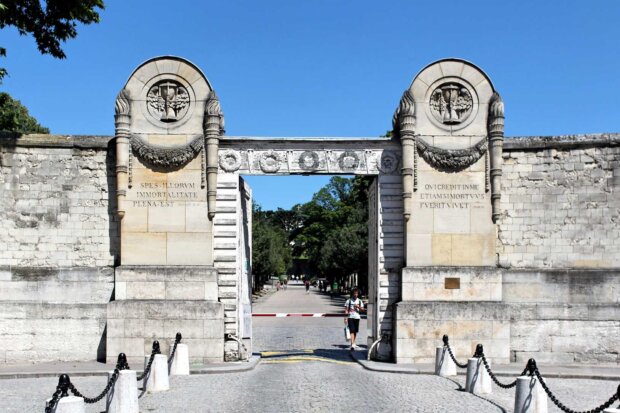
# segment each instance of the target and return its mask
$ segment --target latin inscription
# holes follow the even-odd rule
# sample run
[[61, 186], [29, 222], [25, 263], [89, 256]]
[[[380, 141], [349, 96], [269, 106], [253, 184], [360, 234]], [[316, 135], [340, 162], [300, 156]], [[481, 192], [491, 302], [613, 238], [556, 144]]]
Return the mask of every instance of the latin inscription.
[[471, 208], [473, 204], [484, 201], [485, 195], [478, 184], [425, 184], [418, 195], [419, 203], [421, 209], [467, 209]]
[[138, 185], [135, 194], [136, 199], [132, 201], [134, 207], [157, 207], [166, 208], [173, 207], [177, 201], [195, 201], [199, 200], [198, 184], [191, 182], [143, 182]]

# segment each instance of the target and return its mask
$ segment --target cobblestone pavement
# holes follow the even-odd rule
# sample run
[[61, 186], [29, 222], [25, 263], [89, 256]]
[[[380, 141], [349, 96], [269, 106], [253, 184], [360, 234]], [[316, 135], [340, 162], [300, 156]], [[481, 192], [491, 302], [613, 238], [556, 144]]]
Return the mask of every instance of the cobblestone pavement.
[[[351, 359], [347, 350], [343, 350], [342, 319], [280, 319], [255, 320], [256, 347], [264, 351], [264, 360], [251, 372], [171, 377], [171, 388], [168, 392], [146, 395], [140, 399], [140, 411], [145, 412], [186, 413], [201, 412], [348, 412], [353, 410], [375, 412], [513, 412], [514, 392], [493, 386], [493, 394], [480, 397], [463, 392], [464, 376], [450, 379], [429, 375], [416, 375], [381, 373], [365, 370]], [[0, 411], [8, 413], [42, 412], [45, 400], [51, 395], [57, 383], [55, 378], [0, 380]], [[562, 401], [574, 409], [591, 409], [609, 398], [617, 388], [617, 382], [576, 379], [548, 379], [549, 385]], [[333, 306], [334, 311], [341, 308], [340, 304], [318, 294], [306, 295], [290, 288], [286, 291], [276, 293], [256, 304], [260, 311], [275, 310], [279, 312], [324, 311]], [[91, 397], [101, 391], [106, 383], [105, 377], [77, 377], [72, 380], [79, 391]], [[105, 411], [104, 401], [94, 405], [88, 405], [85, 412], [92, 413]], [[549, 412], [556, 413], [560, 411], [549, 403]], [[282, 309], [290, 305], [289, 311]]]
[[[332, 318], [291, 317], [284, 318], [267, 317], [253, 317], [254, 352], [277, 350], [326, 349], [344, 349], [347, 344], [344, 338], [344, 325], [343, 318], [338, 317]], [[344, 297], [337, 297], [331, 298], [329, 294], [319, 293], [315, 288], [311, 288], [310, 293], [306, 294], [303, 286], [289, 285], [286, 290], [281, 290], [259, 300], [253, 307], [253, 313], [342, 313], [344, 318]], [[366, 331], [366, 320], [360, 320], [360, 333], [357, 341], [357, 345], [366, 345], [367, 336]]]
[[[316, 361], [293, 361], [271, 364], [262, 363], [250, 372], [213, 375], [200, 375], [171, 378], [171, 390], [164, 393], [148, 394], [140, 399], [141, 412], [189, 413], [194, 412], [342, 412], [354, 410], [374, 412], [401, 412], [512, 412], [514, 400], [512, 391], [507, 392], [494, 387], [492, 395], [483, 398], [460, 391], [464, 380], [460, 377], [454, 380], [428, 375], [414, 375], [379, 373], [364, 370], [361, 366], [350, 362]], [[58, 380], [51, 378], [34, 379], [2, 380], [0, 388], [0, 411], [8, 413], [42, 412], [45, 398], [50, 395]], [[618, 384], [611, 381], [557, 379], [548, 379], [549, 384], [563, 401], [571, 407], [579, 409], [593, 408], [612, 395]], [[73, 380], [77, 388], [89, 397], [103, 388], [106, 380], [102, 377], [78, 377]], [[106, 406], [101, 402], [96, 405], [88, 405], [86, 411], [90, 413], [102, 412]], [[560, 412], [549, 404], [549, 412]]]

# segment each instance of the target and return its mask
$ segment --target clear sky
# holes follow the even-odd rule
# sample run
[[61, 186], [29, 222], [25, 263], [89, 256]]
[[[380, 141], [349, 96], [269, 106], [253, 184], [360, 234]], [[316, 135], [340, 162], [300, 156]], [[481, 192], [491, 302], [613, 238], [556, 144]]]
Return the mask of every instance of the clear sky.
[[[400, 97], [418, 71], [432, 61], [446, 57], [460, 57], [475, 63], [488, 73], [506, 103], [506, 135], [549, 135], [620, 131], [620, 0], [575, 1], [567, 0], [464, 1], [460, 0], [424, 1], [307, 0], [215, 1], [107, 0], [100, 24], [80, 27], [78, 37], [65, 45], [68, 60], [57, 60], [39, 54], [32, 38], [19, 36], [13, 28], [0, 31], [0, 45], [6, 47], [9, 55], [0, 62], [10, 73], [0, 88], [23, 102], [37, 119], [54, 133], [113, 135], [114, 98], [134, 68], [149, 57], [168, 54], [183, 56], [201, 67], [220, 96], [226, 117], [227, 135], [278, 136], [379, 136], [389, 129], [392, 115]], [[322, 177], [250, 178], [258, 202], [268, 209], [307, 201], [328, 178]]]

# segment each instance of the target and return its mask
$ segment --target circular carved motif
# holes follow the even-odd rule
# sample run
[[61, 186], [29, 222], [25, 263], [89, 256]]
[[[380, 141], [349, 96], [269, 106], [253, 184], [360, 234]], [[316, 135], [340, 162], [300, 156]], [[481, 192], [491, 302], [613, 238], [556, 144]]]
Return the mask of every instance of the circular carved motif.
[[219, 162], [220, 166], [224, 171], [228, 172], [232, 172], [236, 171], [240, 168], [241, 164], [241, 157], [239, 153], [231, 150], [228, 150], [220, 154], [219, 158]]
[[299, 160], [299, 165], [300, 169], [305, 170], [314, 170], [318, 169], [319, 165], [319, 156], [316, 152], [312, 151], [305, 151], [300, 154]]
[[463, 123], [471, 114], [474, 107], [474, 102], [471, 92], [462, 84], [453, 81], [441, 84], [435, 88], [431, 94], [429, 104], [431, 113], [437, 121], [445, 125], [457, 125]]
[[277, 172], [280, 168], [280, 156], [275, 152], [271, 151], [263, 154], [259, 162], [261, 170], [266, 173], [273, 173]]
[[190, 96], [187, 89], [177, 81], [171, 80], [161, 80], [150, 87], [147, 94], [146, 103], [149, 114], [161, 122], [171, 123], [179, 121], [187, 114], [190, 104]]
[[394, 152], [390, 151], [384, 151], [381, 156], [380, 160], [377, 164], [378, 169], [383, 173], [388, 174], [394, 173], [397, 169], [399, 164], [399, 158]]
[[359, 156], [353, 151], [345, 151], [339, 156], [338, 161], [339, 166], [343, 170], [351, 170], [356, 169], [359, 165]]

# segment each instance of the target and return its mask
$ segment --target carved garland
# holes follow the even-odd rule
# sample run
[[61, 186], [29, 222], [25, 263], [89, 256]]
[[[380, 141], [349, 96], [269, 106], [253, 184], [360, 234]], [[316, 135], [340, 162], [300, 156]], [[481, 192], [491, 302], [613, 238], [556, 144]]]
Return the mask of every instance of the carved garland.
[[424, 160], [437, 169], [447, 172], [458, 172], [472, 165], [480, 159], [487, 151], [487, 142], [485, 137], [470, 148], [462, 149], [445, 149], [430, 145], [420, 138], [416, 138], [416, 148]]
[[130, 141], [131, 147], [134, 154], [141, 160], [149, 166], [166, 169], [174, 169], [179, 168], [187, 164], [191, 161], [200, 153], [204, 146], [204, 137], [198, 136], [185, 145], [171, 146], [163, 146], [151, 144], [140, 137], [136, 135], [132, 135]]

